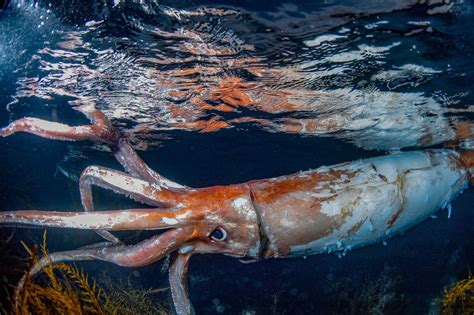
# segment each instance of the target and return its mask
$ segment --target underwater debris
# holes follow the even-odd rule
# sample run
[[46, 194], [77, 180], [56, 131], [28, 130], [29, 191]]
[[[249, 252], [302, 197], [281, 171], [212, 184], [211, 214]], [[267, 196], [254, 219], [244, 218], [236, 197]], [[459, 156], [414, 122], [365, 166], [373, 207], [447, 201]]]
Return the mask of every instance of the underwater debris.
[[[9, 305], [1, 309], [4, 314], [168, 314], [168, 309], [149, 298], [153, 294], [167, 289], [145, 289], [132, 285], [130, 281], [126, 282], [113, 280], [109, 277], [102, 276], [103, 284], [99, 286], [96, 280], [89, 277], [85, 272], [74, 265], [63, 263], [54, 263], [43, 268], [37, 280], [33, 281], [32, 277], [27, 274], [23, 288], [14, 297], [9, 293]], [[37, 262], [39, 249], [44, 257], [48, 256], [45, 230], [42, 246], [38, 249], [38, 244], [31, 248], [22, 242], [29, 255], [30, 266]]]
[[213, 311], [214, 311], [219, 314], [223, 314], [225, 311], [225, 306], [221, 304], [220, 300], [218, 298], [214, 298], [213, 300], [212, 298], [213, 307]]
[[441, 300], [441, 308], [442, 314], [474, 314], [474, 278], [471, 274], [465, 279], [461, 280], [446, 288], [444, 290], [443, 296]]
[[280, 309], [280, 298], [283, 293], [283, 290], [281, 290], [274, 292], [272, 295], [272, 302], [270, 306], [270, 314], [273, 315], [282, 315], [286, 313], [284, 311]]

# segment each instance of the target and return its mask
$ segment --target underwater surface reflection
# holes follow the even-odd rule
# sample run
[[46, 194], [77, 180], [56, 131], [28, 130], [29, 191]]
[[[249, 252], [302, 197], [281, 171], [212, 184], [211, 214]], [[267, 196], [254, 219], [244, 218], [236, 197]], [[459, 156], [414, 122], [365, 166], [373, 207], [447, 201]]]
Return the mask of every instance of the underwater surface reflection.
[[[128, 136], [134, 147], [152, 168], [180, 183], [194, 187], [230, 184], [254, 179], [279, 176], [303, 170], [399, 151], [451, 145], [461, 137], [461, 146], [472, 148], [473, 109], [474, 47], [473, 5], [466, 1], [311, 1], [104, 1], [34, 1], [12, 0], [0, 16], [0, 126], [27, 115], [77, 126], [87, 121], [75, 108], [94, 105]], [[389, 241], [347, 253], [248, 264], [220, 255], [195, 256], [190, 269], [190, 295], [197, 313], [253, 314], [288, 313], [427, 313], [436, 308], [435, 302], [445, 286], [467, 275], [474, 261], [474, 194], [471, 187], [453, 201], [450, 219], [445, 211]], [[54, 142], [25, 134], [1, 140], [0, 193], [1, 210], [32, 209], [61, 209], [75, 211], [81, 208], [77, 181], [82, 170], [90, 164], [120, 169], [108, 150], [96, 144]], [[105, 269], [112, 279], [130, 276], [143, 286], [168, 287], [166, 273], [161, 272], [163, 262], [133, 271], [105, 263], [80, 263], [93, 277]], [[48, 229], [49, 251], [71, 249], [98, 241], [93, 232]], [[10, 249], [24, 256], [20, 242], [40, 243], [43, 231], [1, 227], [6, 238], [13, 232]], [[99, 189], [95, 197], [100, 209], [127, 208], [135, 203]], [[3, 283], [13, 284], [17, 276], [3, 271], [11, 261], [2, 256]], [[131, 242], [151, 235], [144, 232], [119, 234]], [[169, 296], [163, 293], [157, 299], [168, 302]]]

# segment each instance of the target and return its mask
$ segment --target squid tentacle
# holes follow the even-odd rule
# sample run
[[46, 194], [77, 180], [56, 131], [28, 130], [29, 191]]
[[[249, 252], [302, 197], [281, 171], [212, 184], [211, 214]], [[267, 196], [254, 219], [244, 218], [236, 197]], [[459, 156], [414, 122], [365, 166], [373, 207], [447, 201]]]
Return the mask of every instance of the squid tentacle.
[[169, 271], [169, 281], [174, 304], [177, 315], [188, 315], [195, 314], [192, 304], [189, 298], [187, 283], [187, 276], [189, 261], [192, 255], [191, 253], [178, 253], [170, 266]]
[[32, 277], [39, 273], [42, 269], [51, 264], [60, 262], [75, 261], [98, 260], [106, 261], [124, 267], [139, 267], [148, 265], [161, 259], [173, 251], [177, 249], [183, 244], [190, 239], [192, 232], [192, 228], [178, 228], [169, 230], [160, 235], [156, 235], [135, 245], [128, 245], [101, 246], [102, 243], [74, 250], [51, 253], [37, 261], [26, 275], [20, 281], [16, 289], [15, 296], [15, 301], [25, 283], [27, 277]]
[[[80, 189], [81, 201], [83, 207], [86, 212], [91, 212], [95, 210], [94, 208], [92, 192], [91, 185], [89, 184], [90, 185], [85, 185], [84, 189]], [[115, 244], [119, 244], [121, 241], [109, 231], [101, 230], [96, 230], [95, 232], [100, 236], [105, 239]], [[84, 177], [81, 173], [80, 184], [84, 181]], [[83, 184], [79, 186], [82, 188]]]
[[108, 189], [120, 194], [125, 195], [138, 202], [152, 206], [168, 208], [177, 204], [182, 198], [184, 191], [178, 191], [166, 189], [162, 187], [156, 186], [148, 182], [128, 175], [122, 172], [98, 166], [89, 166], [82, 172], [79, 185], [80, 185], [81, 200], [84, 207], [88, 209], [93, 209], [93, 203], [91, 187], [93, 185], [106, 189]]
[[91, 125], [77, 126], [70, 126], [65, 124], [29, 117], [22, 118], [12, 122], [7, 126], [0, 130], [0, 136], [6, 137], [18, 132], [25, 132], [49, 139], [67, 141], [84, 141], [86, 140], [103, 143], [109, 146], [118, 162], [123, 166], [126, 171], [134, 176], [166, 188], [185, 189], [186, 187], [170, 180], [151, 169], [138, 155], [133, 149], [126, 138], [114, 127], [103, 113], [91, 106], [80, 106], [75, 108], [84, 114], [92, 123]]
[[157, 230], [185, 226], [187, 221], [192, 218], [187, 216], [187, 210], [167, 209], [128, 209], [126, 210], [114, 210], [86, 212], [50, 211], [28, 210], [21, 210], [4, 212], [0, 212], [0, 224], [17, 224], [38, 226], [45, 227], [53, 227], [92, 230], [121, 231], [130, 230]]
[[[112, 125], [103, 113], [93, 108], [82, 106], [77, 109], [84, 113], [90, 120], [94, 124], [82, 126], [70, 126], [60, 123], [47, 121], [35, 118], [26, 117], [12, 122], [7, 127], [0, 129], [0, 135], [5, 137], [18, 132], [24, 132], [31, 133], [44, 138], [68, 141], [85, 140], [91, 140], [97, 142], [105, 142], [112, 150], [116, 158], [129, 173], [136, 176], [156, 183], [160, 189], [160, 185], [166, 187], [175, 187], [177, 190], [185, 187], [172, 182], [150, 169], [131, 147], [128, 142]], [[120, 179], [124, 179], [133, 184], [139, 180], [129, 177], [124, 174], [117, 172], [96, 167], [90, 167], [85, 170], [81, 176], [80, 182], [81, 200], [86, 212], [94, 210], [90, 185], [95, 184], [104, 188], [108, 188], [120, 193], [130, 195], [133, 199], [148, 204], [157, 205], [154, 199], [146, 197], [143, 192], [131, 193], [126, 192], [94, 176], [94, 171], [107, 173], [112, 176], [116, 173]], [[96, 233], [105, 239], [115, 243], [120, 243], [119, 239], [109, 232], [97, 230]], [[150, 186], [148, 183], [138, 183], [143, 187]], [[150, 189], [151, 193], [157, 189]]]
[[[111, 190], [118, 193], [126, 195], [136, 201], [155, 206], [161, 206], [166, 205], [167, 207], [172, 206], [168, 203], [176, 198], [172, 192], [165, 191], [161, 187], [159, 190], [154, 188], [147, 182], [130, 176], [122, 172], [98, 166], [88, 166], [82, 173], [80, 179], [80, 189], [81, 201], [85, 211], [88, 212], [94, 211], [94, 206], [92, 192], [92, 185]], [[118, 243], [121, 241], [111, 233], [107, 231], [96, 230], [96, 233], [105, 239], [114, 243]], [[163, 199], [166, 199], [167, 195], [173, 196], [170, 200], [166, 200], [167, 204], [164, 203]], [[156, 201], [156, 195], [162, 195], [162, 201]]]

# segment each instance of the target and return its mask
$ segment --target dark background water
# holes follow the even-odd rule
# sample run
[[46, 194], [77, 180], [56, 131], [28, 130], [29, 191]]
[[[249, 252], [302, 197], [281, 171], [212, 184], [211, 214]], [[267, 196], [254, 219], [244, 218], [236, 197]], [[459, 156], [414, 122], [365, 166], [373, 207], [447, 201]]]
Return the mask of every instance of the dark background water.
[[[283, 2], [273, 1], [202, 2], [185, 1], [134, 3], [116, 5], [112, 2], [51, 1], [13, 2], [0, 16], [0, 105], [1, 126], [18, 117], [33, 116], [78, 125], [87, 121], [71, 108], [71, 102], [94, 103], [131, 137], [138, 148], [149, 148], [139, 153], [152, 168], [180, 183], [197, 187], [241, 182], [252, 179], [278, 176], [302, 170], [386, 153], [389, 149], [418, 148], [408, 141], [392, 147], [385, 145], [403, 137], [397, 129], [388, 139], [370, 129], [341, 129], [335, 132], [316, 132], [289, 131], [287, 122], [343, 113], [356, 121], [361, 117], [351, 114], [367, 105], [375, 115], [401, 113], [401, 126], [406, 117], [411, 134], [440, 129], [440, 140], [450, 140], [449, 132], [439, 127], [472, 120], [473, 49], [472, 5], [468, 2], [453, 2], [445, 14], [428, 14], [443, 5], [376, 1]], [[387, 242], [356, 250], [343, 257], [325, 255], [242, 264], [236, 259], [219, 255], [194, 256], [190, 268], [190, 296], [198, 313], [216, 313], [219, 309], [230, 314], [255, 311], [259, 314], [282, 313], [361, 313], [365, 312], [426, 313], [445, 286], [468, 274], [474, 261], [474, 193], [471, 187], [454, 201], [452, 217], [448, 219], [445, 211]], [[65, 176], [75, 177], [87, 165], [100, 165], [121, 169], [110, 154], [87, 143], [72, 144], [42, 139], [29, 135], [17, 135], [0, 140], [0, 204], [2, 210], [31, 209], [81, 210], [77, 183]], [[275, 110], [264, 102], [248, 107], [239, 104], [229, 111], [220, 110], [212, 94], [225, 76], [257, 84], [259, 90], [283, 90], [294, 95], [325, 91], [320, 108], [309, 101], [295, 110]], [[131, 276], [144, 286], [167, 287], [167, 273], [161, 272], [161, 263], [138, 269], [139, 275], [131, 270], [99, 262], [79, 264], [93, 276], [104, 270], [116, 278]], [[49, 251], [71, 249], [98, 241], [93, 232], [49, 229]], [[10, 245], [21, 253], [20, 239], [30, 244], [41, 241], [42, 229], [1, 228], [3, 234], [15, 233]], [[98, 189], [95, 196], [100, 209], [131, 206], [128, 200]], [[207, 132], [188, 123], [213, 121], [226, 121], [231, 127]], [[304, 43], [326, 34], [342, 36], [317, 49]], [[407, 101], [383, 101], [390, 92], [411, 95]], [[238, 11], [224, 15], [214, 12], [192, 16], [203, 8]], [[201, 87], [190, 94], [173, 98], [172, 90], [192, 90], [193, 86]], [[193, 51], [185, 43], [197, 37], [199, 51]], [[199, 69], [198, 74], [182, 77], [177, 71]], [[203, 95], [212, 108], [203, 108], [196, 99]], [[403, 70], [406, 64], [426, 67], [421, 70]], [[252, 118], [253, 122], [233, 123], [235, 118]], [[176, 114], [176, 108], [187, 108], [187, 112]], [[392, 70], [399, 70], [395, 76], [386, 75]], [[373, 96], [373, 103], [363, 95]], [[279, 75], [267, 74], [276, 69]], [[176, 124], [181, 118], [186, 124]], [[265, 119], [265, 125], [255, 119]]]

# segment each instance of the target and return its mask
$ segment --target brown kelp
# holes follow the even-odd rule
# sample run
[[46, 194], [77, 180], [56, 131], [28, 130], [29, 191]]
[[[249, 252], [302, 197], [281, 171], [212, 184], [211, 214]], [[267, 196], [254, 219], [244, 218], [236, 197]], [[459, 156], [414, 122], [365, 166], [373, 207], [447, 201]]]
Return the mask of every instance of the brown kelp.
[[445, 289], [441, 301], [442, 314], [474, 314], [474, 278], [470, 273], [467, 278], [458, 281], [453, 284]]

